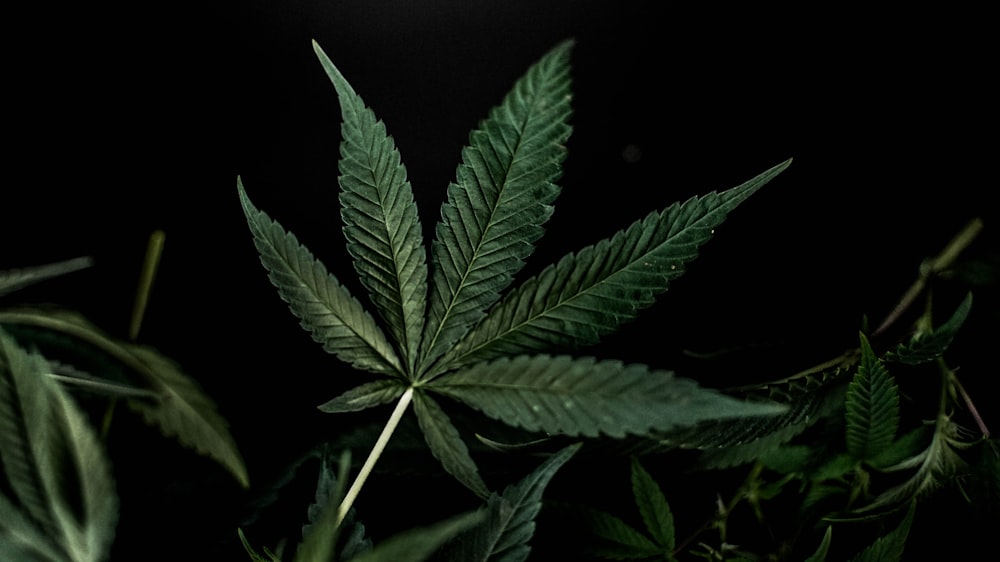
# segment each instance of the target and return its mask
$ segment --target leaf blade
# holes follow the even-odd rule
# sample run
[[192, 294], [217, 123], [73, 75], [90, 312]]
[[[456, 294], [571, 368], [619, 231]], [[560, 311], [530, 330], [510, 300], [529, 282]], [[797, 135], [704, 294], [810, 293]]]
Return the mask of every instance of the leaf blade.
[[344, 232], [348, 242], [347, 249], [354, 259], [354, 266], [359, 278], [402, 351], [404, 361], [412, 372], [424, 323], [427, 294], [427, 268], [422, 231], [412, 190], [401, 157], [392, 137], [387, 134], [385, 126], [364, 103], [319, 45], [313, 40], [314, 50], [338, 94], [342, 116], [339, 173], [341, 215], [344, 221]]
[[383, 379], [363, 384], [349, 390], [319, 406], [318, 409], [326, 413], [333, 413], [354, 412], [395, 401], [404, 393], [405, 387], [396, 379]]
[[847, 450], [858, 460], [870, 460], [890, 446], [896, 434], [899, 423], [899, 394], [897, 386], [888, 371], [877, 357], [866, 337], [861, 333], [861, 362], [854, 378], [848, 386], [845, 408]]
[[745, 415], [781, 414], [785, 409], [778, 405], [744, 402], [698, 386], [694, 381], [675, 377], [668, 371], [653, 371], [642, 365], [626, 365], [617, 361], [598, 361], [591, 357], [543, 356], [503, 358], [446, 374], [427, 384], [426, 388], [450, 397], [505, 423], [532, 431], [542, 431], [552, 434], [593, 437], [604, 435], [623, 437], [628, 434], [642, 435], [654, 430], [664, 431], [675, 427], [692, 425], [700, 421]]
[[722, 223], [731, 211], [790, 165], [789, 159], [740, 185], [720, 193], [714, 192], [673, 205], [661, 212], [654, 212], [611, 237], [563, 258], [526, 281], [503, 299], [466, 337], [459, 341], [447, 357], [448, 365], [464, 365], [501, 356], [542, 351], [553, 347], [576, 348], [597, 343], [600, 338], [636, 317], [638, 311], [652, 305], [657, 294], [666, 291], [671, 281], [683, 274], [685, 264], [695, 258], [701, 245], [708, 241], [715, 227]]
[[633, 494], [642, 519], [650, 535], [662, 549], [666, 553], [671, 553], [675, 546], [674, 521], [669, 505], [660, 487], [634, 455], [631, 459], [631, 477]]
[[458, 431], [437, 402], [423, 391], [415, 391], [413, 397], [413, 406], [424, 438], [432, 453], [441, 463], [447, 472], [480, 497], [488, 497], [489, 490], [479, 474], [478, 469]]
[[543, 235], [542, 226], [552, 214], [552, 204], [560, 190], [555, 183], [562, 174], [561, 164], [566, 156], [565, 142], [569, 138], [570, 94], [569, 57], [572, 41], [566, 41], [553, 48], [529, 69], [502, 101], [471, 134], [441, 213], [432, 247], [432, 259], [436, 267], [431, 288], [428, 329], [423, 348], [425, 366], [437, 359], [493, 305], [533, 251], [535, 241]]
[[[24, 351], [5, 333], [0, 330], [0, 388], [4, 391], [0, 406], [0, 423], [5, 431], [13, 427], [19, 435], [2, 437], [0, 455], [10, 486], [25, 517], [3, 518], [0, 522], [0, 536], [12, 532], [17, 542], [33, 537], [42, 541], [32, 547], [36, 552], [60, 550], [59, 557], [81, 562], [99, 561], [108, 557], [118, 518], [118, 499], [107, 456], [86, 416], [59, 385], [47, 375], [44, 359]], [[5, 499], [0, 505], [3, 511], [13, 510], [12, 502]], [[25, 552], [15, 544], [11, 545], [16, 551]]]
[[129, 408], [141, 414], [146, 423], [156, 426], [162, 434], [175, 438], [183, 445], [219, 463], [244, 487], [249, 487], [249, 476], [242, 456], [225, 419], [218, 411], [216, 404], [202, 389], [196, 380], [184, 373], [176, 363], [148, 347], [132, 344], [124, 346], [141, 364], [146, 366], [145, 372], [159, 396], [158, 401], [128, 400]]
[[363, 307], [292, 234], [253, 205], [238, 177], [237, 184], [240, 199], [262, 263], [269, 274], [269, 278], [300, 323], [325, 350], [358, 369], [385, 374], [401, 374], [403, 371], [397, 354], [373, 319]]
[[542, 497], [548, 484], [557, 471], [582, 447], [580, 443], [567, 446], [552, 454], [534, 470], [518, 482], [507, 487], [502, 494], [492, 493], [487, 503], [484, 521], [463, 534], [447, 551], [447, 559], [468, 562], [518, 562], [525, 560], [530, 552], [528, 541], [532, 538], [535, 527], [534, 521], [542, 506]]

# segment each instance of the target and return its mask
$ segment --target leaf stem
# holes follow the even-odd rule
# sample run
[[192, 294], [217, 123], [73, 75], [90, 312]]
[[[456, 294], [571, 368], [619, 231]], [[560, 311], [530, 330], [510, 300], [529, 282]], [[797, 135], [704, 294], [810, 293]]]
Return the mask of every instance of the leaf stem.
[[339, 528], [360, 492], [364, 484], [384, 450], [388, 442], [398, 425], [406, 409], [412, 400], [414, 389], [412, 385], [404, 392], [377, 440], [372, 450], [344, 498], [339, 506], [333, 529]]

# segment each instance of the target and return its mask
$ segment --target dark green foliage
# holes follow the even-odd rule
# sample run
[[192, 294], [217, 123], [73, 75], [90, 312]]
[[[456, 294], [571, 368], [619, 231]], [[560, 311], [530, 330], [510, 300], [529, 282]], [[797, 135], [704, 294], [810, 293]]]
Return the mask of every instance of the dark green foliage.
[[528, 543], [535, 531], [535, 519], [542, 506], [542, 497], [546, 487], [559, 468], [569, 460], [581, 448], [579, 443], [564, 448], [552, 455], [530, 474], [519, 482], [506, 488], [502, 494], [491, 493], [484, 509], [485, 513], [483, 522], [457, 537], [451, 547], [445, 550], [443, 559], [466, 562], [521, 562], [527, 559], [531, 549]]
[[356, 411], [399, 399], [403, 409], [411, 398], [429, 449], [449, 473], [481, 497], [489, 491], [459, 432], [431, 392], [465, 403], [497, 420], [532, 431], [588, 437], [642, 435], [714, 419], [747, 418], [782, 413], [782, 406], [740, 400], [645, 366], [548, 354], [551, 349], [573, 349], [598, 342], [651, 304], [685, 268], [731, 211], [788, 166], [787, 161], [730, 190], [694, 198], [649, 215], [611, 237], [566, 256], [502, 297], [541, 236], [556, 197], [571, 115], [569, 60], [571, 40], [557, 45], [528, 70], [504, 99], [472, 133], [447, 196], [430, 250], [429, 271], [416, 206], [400, 155], [386, 129], [317, 44], [313, 47], [339, 98], [343, 122], [339, 172], [341, 216], [355, 270], [376, 312], [374, 316], [289, 232], [252, 204], [239, 178], [238, 193], [261, 260], [278, 292], [314, 339], [343, 361], [384, 379], [362, 385], [320, 406], [327, 412]]
[[586, 507], [580, 510], [584, 515], [583, 519], [596, 539], [590, 548], [591, 553], [600, 558], [614, 560], [654, 560], [675, 561], [673, 554], [676, 542], [673, 515], [661, 488], [636, 457], [631, 458], [631, 481], [633, 497], [646, 531], [637, 530], [620, 518], [607, 512]]
[[[870, 562], [926, 555], [907, 548], [915, 525], [937, 515], [923, 503], [943, 496], [964, 498], [972, 515], [987, 520], [1000, 516], [1000, 453], [982, 412], [960, 381], [952, 349], [973, 323], [971, 292], [958, 302], [932, 300], [938, 281], [968, 278], [985, 287], [991, 276], [970, 276], [957, 258], [982, 226], [975, 221], [940, 254], [926, 262], [916, 283], [876, 331], [863, 322], [857, 346], [792, 376], [727, 389], [710, 387], [665, 368], [610, 359], [593, 347], [650, 308], [686, 270], [731, 212], [789, 167], [787, 160], [730, 189], [699, 195], [640, 215], [609, 237], [567, 252], [529, 277], [521, 275], [554, 212], [573, 116], [570, 56], [575, 43], [566, 40], [543, 55], [470, 133], [432, 231], [424, 231], [402, 156], [387, 129], [316, 42], [312, 47], [338, 98], [341, 118], [336, 210], [352, 267], [327, 267], [295, 235], [254, 205], [239, 176], [236, 193], [262, 266], [292, 315], [324, 350], [367, 379], [316, 400], [331, 421], [334, 435], [289, 464], [267, 485], [254, 484], [231, 538], [252, 562], [522, 562], [541, 552], [555, 559]], [[104, 444], [74, 395], [124, 402], [154, 428], [216, 462], [246, 488], [250, 477], [226, 424], [197, 383], [155, 348], [110, 336], [79, 315], [64, 310], [15, 307], [0, 312], [0, 560], [106, 560], [114, 537], [119, 504]], [[0, 274], [0, 296], [91, 264], [81, 259]], [[401, 479], [403, 492], [374, 497], [359, 492], [372, 474], [381, 486]], [[282, 498], [297, 505], [270, 533], [261, 533]], [[470, 491], [448, 501], [462, 507], [441, 518], [429, 515], [451, 490]], [[379, 525], [400, 513], [412, 519], [403, 531], [385, 532]], [[922, 297], [925, 307], [911, 327], [896, 326]], [[390, 404], [395, 408], [384, 425], [361, 417]], [[562, 519], [548, 527], [545, 506]], [[371, 451], [363, 463], [350, 460], [357, 451]], [[938, 306], [950, 313], [937, 323]], [[567, 472], [576, 477], [550, 486]]]

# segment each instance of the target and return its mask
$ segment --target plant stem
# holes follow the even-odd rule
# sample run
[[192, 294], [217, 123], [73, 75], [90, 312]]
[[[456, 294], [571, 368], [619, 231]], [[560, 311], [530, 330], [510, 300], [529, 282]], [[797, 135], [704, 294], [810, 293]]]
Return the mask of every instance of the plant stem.
[[406, 409], [412, 400], [413, 387], [409, 387], [402, 395], [364, 464], [339, 506], [334, 526], [335, 529], [339, 528], [360, 492], [364, 484], [384, 450], [388, 442], [398, 425]]
[[984, 439], [988, 439], [991, 433], [985, 422], [978, 411], [971, 397], [960, 382], [954, 369], [952, 369], [946, 364], [942, 358], [938, 358], [938, 364], [944, 378], [946, 387], [944, 393], [949, 394], [951, 389], [955, 389], [976, 423], [978, 428], [982, 434]]
[[872, 334], [873, 337], [881, 335], [901, 317], [917, 298], [931, 278], [951, 266], [958, 257], [976, 238], [984, 226], [982, 219], [977, 217], [969, 221], [965, 226], [948, 244], [937, 256], [924, 262], [921, 266], [918, 278], [910, 287], [895, 307]]

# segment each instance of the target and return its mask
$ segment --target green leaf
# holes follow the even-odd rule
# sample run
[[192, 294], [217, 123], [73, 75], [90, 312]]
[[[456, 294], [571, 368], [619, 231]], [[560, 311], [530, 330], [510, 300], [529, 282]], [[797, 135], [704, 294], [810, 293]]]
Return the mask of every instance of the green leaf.
[[41, 469], [55, 465], [52, 441], [59, 439], [52, 419], [55, 415], [49, 403], [51, 390], [56, 383], [36, 380], [43, 377], [49, 368], [41, 356], [24, 352], [5, 332], [0, 331], [0, 466], [4, 469], [15, 498], [31, 519], [44, 529], [54, 526], [49, 503], [48, 493], [41, 475]]
[[180, 370], [176, 363], [154, 350], [143, 346], [123, 344], [124, 348], [133, 355], [138, 362], [145, 366], [145, 373], [151, 378], [153, 389], [159, 393], [160, 399], [154, 402], [142, 400], [128, 400], [128, 406], [142, 415], [146, 422], [157, 426], [164, 435], [174, 437], [182, 444], [216, 461], [224, 467], [245, 487], [249, 486], [249, 477], [241, 454], [228, 428], [228, 423], [219, 413], [213, 400], [205, 394], [196, 381]]
[[[226, 422], [218, 413], [214, 403], [191, 378], [182, 372], [176, 364], [153, 349], [111, 337], [78, 314], [58, 310], [16, 309], [0, 313], [0, 323], [22, 335], [24, 340], [44, 344], [53, 350], [91, 361], [103, 377], [75, 375], [57, 377], [75, 385], [113, 395], [140, 396], [126, 401], [130, 408], [141, 413], [147, 422], [155, 425], [164, 435], [174, 437], [181, 443], [219, 462], [245, 487], [248, 483], [246, 468]], [[110, 378], [120, 378], [127, 382], [101, 382], [105, 375]]]
[[265, 213], [253, 206], [238, 177], [237, 186], [244, 211], [263, 265], [269, 273], [269, 278], [300, 323], [326, 351], [359, 369], [373, 372], [401, 375], [403, 371], [396, 353], [375, 321], [326, 268], [290, 233]]
[[377, 545], [374, 549], [351, 559], [350, 562], [422, 562], [426, 560], [446, 542], [462, 532], [474, 526], [482, 520], [483, 514], [478, 511], [464, 514], [427, 526], [415, 528], [395, 535]]
[[893, 442], [899, 425], [899, 392], [894, 380], [874, 353], [866, 337], [861, 333], [861, 361], [858, 371], [849, 385], [846, 397], [846, 439], [848, 452], [856, 458], [863, 461], [874, 458]]
[[553, 476], [580, 448], [581, 444], [573, 444], [554, 453], [530, 474], [514, 485], [508, 486], [502, 494], [492, 493], [488, 501], [483, 522], [459, 536], [446, 552], [448, 560], [459, 562], [520, 562], [527, 559], [531, 549], [528, 543], [534, 534], [536, 518], [542, 506], [542, 497], [545, 489]]
[[45, 531], [26, 512], [22, 510], [12, 501], [0, 493], [0, 560], [25, 561], [59, 561], [64, 557], [53, 539], [46, 535]]
[[916, 472], [906, 481], [883, 492], [868, 504], [857, 510], [859, 512], [869, 512], [882, 508], [891, 507], [912, 499], [921, 497], [936, 489], [945, 481], [953, 477], [967, 465], [954, 449], [965, 445], [960, 439], [960, 428], [945, 416], [939, 416], [930, 442], [926, 449], [916, 455], [891, 466], [880, 468], [886, 472], [894, 472], [916, 468]]
[[[0, 458], [13, 498], [0, 501], [0, 525], [1, 551], [45, 553], [60, 552], [54, 559], [86, 562], [104, 560], [108, 557], [118, 518], [118, 499], [106, 454], [87, 418], [62, 388], [45, 374], [47, 370], [44, 358], [24, 352], [6, 333], [0, 332]], [[20, 515], [12, 516], [15, 506], [20, 506]], [[24, 544], [28, 540], [39, 540], [38, 544]]]
[[513, 355], [545, 350], [554, 346], [572, 348], [598, 343], [600, 338], [636, 317], [639, 311], [653, 304], [655, 296], [666, 291], [670, 283], [685, 271], [685, 265], [697, 256], [699, 248], [710, 239], [716, 227], [723, 223], [730, 212], [789, 165], [789, 160], [770, 169], [741, 185], [723, 192], [694, 197], [683, 203], [677, 203], [662, 212], [654, 212], [611, 237], [563, 258], [526, 281], [501, 301], [447, 356], [447, 365], [463, 365], [504, 355]]
[[828, 554], [832, 538], [832, 526], [828, 526], [824, 534], [822, 541], [817, 549], [805, 562], [825, 562], [827, 554]]
[[426, 388], [453, 398], [505, 423], [533, 431], [579, 436], [595, 437], [602, 434], [620, 438], [628, 434], [642, 435], [652, 430], [664, 431], [677, 426], [691, 425], [704, 420], [746, 416], [780, 414], [785, 408], [775, 404], [744, 402], [698, 386], [694, 381], [675, 377], [668, 371], [653, 371], [642, 365], [626, 365], [617, 361], [598, 361], [593, 358], [574, 358], [567, 356], [522, 356], [513, 358], [504, 358], [447, 374], [429, 383]]
[[447, 472], [480, 497], [487, 497], [490, 491], [481, 478], [477, 468], [457, 430], [448, 417], [434, 399], [422, 391], [415, 391], [413, 398], [414, 410], [426, 442], [435, 458], [439, 460]]
[[919, 334], [907, 343], [900, 344], [897, 348], [886, 354], [886, 360], [895, 361], [912, 365], [931, 361], [942, 356], [952, 342], [958, 331], [967, 319], [972, 303], [972, 294], [970, 291], [946, 322], [935, 328], [928, 334]]
[[666, 499], [660, 487], [634, 455], [631, 459], [631, 478], [634, 497], [644, 523], [650, 535], [666, 554], [672, 552], [675, 546], [674, 522], [672, 514]]
[[779, 415], [736, 418], [703, 422], [691, 427], [681, 428], [667, 433], [660, 437], [661, 444], [673, 447], [694, 448], [702, 451], [699, 463], [702, 468], [724, 469], [756, 461], [773, 452], [814, 425], [819, 420], [835, 411], [839, 414], [842, 410], [842, 392], [833, 392], [824, 386], [792, 397], [782, 397], [781, 402], [788, 401], [787, 411]]
[[397, 379], [384, 379], [360, 385], [317, 407], [322, 411], [328, 413], [335, 413], [359, 411], [372, 407], [392, 402], [399, 398], [405, 390], [405, 386]]
[[561, 162], [566, 158], [565, 144], [571, 133], [568, 121], [571, 113], [569, 59], [572, 42], [566, 41], [556, 46], [530, 68], [503, 100], [471, 134], [456, 173], [456, 182], [449, 185], [447, 202], [443, 206], [432, 249], [432, 259], [436, 267], [432, 285], [428, 330], [423, 347], [426, 365], [448, 350], [496, 301], [534, 249], [534, 244], [543, 234], [542, 226], [551, 216], [559, 189], [554, 183], [562, 174]]
[[914, 516], [916, 503], [912, 501], [904, 519], [896, 528], [880, 538], [856, 556], [852, 558], [850, 562], [898, 562], [902, 560], [905, 545]]
[[348, 242], [347, 249], [354, 259], [354, 266], [362, 283], [400, 348], [408, 369], [412, 372], [423, 327], [427, 295], [427, 268], [422, 231], [411, 187], [399, 153], [385, 126], [364, 103], [317, 43], [313, 41], [314, 50], [338, 94], [342, 118], [339, 172], [341, 215], [345, 223], [344, 232]]
[[589, 532], [596, 544], [587, 545], [586, 549], [592, 554], [601, 558], [615, 560], [645, 560], [664, 553], [664, 549], [645, 535], [618, 517], [603, 511], [586, 508], [575, 509], [587, 523]]
[[92, 266], [94, 262], [91, 257], [79, 257], [52, 263], [36, 266], [8, 270], [0, 272], [0, 297], [32, 285], [63, 275], [81, 270]]

